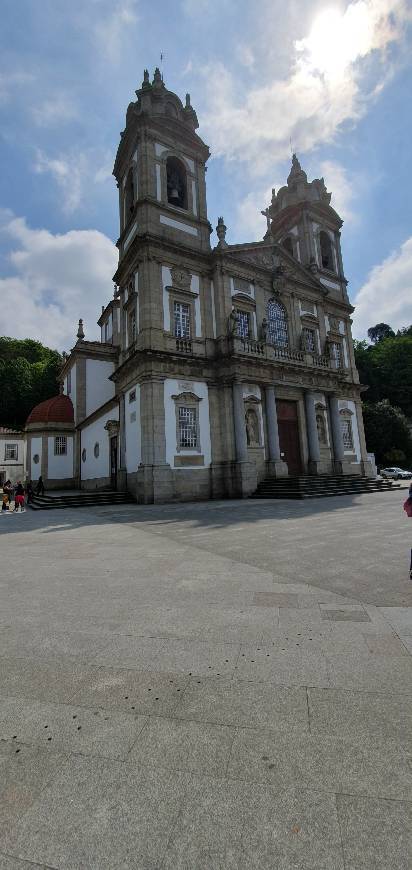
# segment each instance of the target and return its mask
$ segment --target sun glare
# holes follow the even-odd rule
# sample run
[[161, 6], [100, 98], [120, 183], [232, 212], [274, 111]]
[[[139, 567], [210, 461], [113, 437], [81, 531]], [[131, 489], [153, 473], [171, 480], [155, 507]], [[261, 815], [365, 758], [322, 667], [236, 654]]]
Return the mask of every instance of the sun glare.
[[371, 47], [373, 29], [370, 13], [370, 8], [366, 2], [361, 1], [351, 3], [343, 14], [339, 9], [331, 8], [324, 10], [314, 21], [309, 35], [305, 38], [296, 42], [296, 49], [301, 55], [300, 63], [305, 67], [308, 73], [318, 72], [328, 78], [336, 80], [343, 77], [348, 66], [369, 51]]

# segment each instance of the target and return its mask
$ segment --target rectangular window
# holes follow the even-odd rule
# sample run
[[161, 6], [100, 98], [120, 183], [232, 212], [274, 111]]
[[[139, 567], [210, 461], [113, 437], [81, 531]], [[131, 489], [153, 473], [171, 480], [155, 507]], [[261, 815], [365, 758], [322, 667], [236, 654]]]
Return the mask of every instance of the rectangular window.
[[303, 328], [302, 332], [303, 338], [303, 344], [305, 349], [308, 353], [315, 354], [316, 352], [316, 342], [315, 331], [309, 328]]
[[341, 421], [343, 441], [345, 451], [346, 450], [353, 450], [353, 435], [351, 421], [347, 419]]
[[56, 436], [54, 440], [54, 455], [67, 455], [67, 436]]
[[136, 401], [136, 389], [134, 389], [130, 391], [129, 396], [129, 403]]
[[246, 339], [250, 337], [250, 317], [249, 313], [241, 310], [236, 310], [237, 320], [237, 335], [241, 338]]
[[179, 448], [197, 448], [198, 444], [197, 429], [197, 409], [193, 407], [180, 406], [178, 410], [179, 436]]
[[333, 359], [337, 362], [337, 367], [340, 368], [342, 367], [342, 353], [341, 344], [338, 342], [333, 342], [331, 345], [331, 355]]
[[190, 339], [191, 335], [190, 314], [190, 308], [189, 304], [174, 301], [173, 305], [174, 323], [174, 334], [176, 338], [181, 338]]
[[5, 444], [5, 461], [9, 460], [16, 461], [17, 461], [18, 457], [18, 445], [16, 444]]

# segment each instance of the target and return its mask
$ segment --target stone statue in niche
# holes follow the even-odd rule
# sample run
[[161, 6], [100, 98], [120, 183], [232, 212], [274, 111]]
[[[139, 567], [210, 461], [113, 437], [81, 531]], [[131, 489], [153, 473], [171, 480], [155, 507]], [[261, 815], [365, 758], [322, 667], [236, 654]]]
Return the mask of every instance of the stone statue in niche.
[[318, 413], [316, 416], [316, 421], [319, 443], [322, 444], [327, 444], [326, 433], [326, 428], [325, 421], [324, 417], [322, 413]]
[[233, 336], [237, 334], [239, 317], [234, 307], [233, 306], [231, 312], [228, 318], [228, 335]]
[[247, 446], [259, 446], [260, 439], [259, 438], [259, 425], [257, 416], [256, 412], [252, 409], [248, 409], [246, 413], [245, 417], [247, 440]]

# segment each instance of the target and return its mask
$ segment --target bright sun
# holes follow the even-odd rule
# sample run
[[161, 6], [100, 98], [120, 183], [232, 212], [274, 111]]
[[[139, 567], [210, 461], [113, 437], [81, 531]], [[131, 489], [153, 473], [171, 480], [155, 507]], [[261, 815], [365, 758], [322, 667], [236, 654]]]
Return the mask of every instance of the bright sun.
[[335, 8], [330, 8], [323, 11], [314, 21], [309, 35], [302, 40], [296, 42], [296, 50], [302, 54], [301, 62], [311, 74], [317, 72], [332, 80], [339, 79], [343, 77], [348, 66], [358, 58], [366, 54], [371, 48], [373, 26], [371, 19], [369, 3], [359, 0], [348, 5], [344, 13]]

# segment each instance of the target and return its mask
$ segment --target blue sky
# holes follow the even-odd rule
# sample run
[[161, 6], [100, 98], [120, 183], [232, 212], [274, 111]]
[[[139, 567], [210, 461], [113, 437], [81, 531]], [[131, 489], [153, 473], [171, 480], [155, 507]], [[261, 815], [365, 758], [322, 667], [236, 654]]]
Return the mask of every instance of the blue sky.
[[189, 91], [201, 125], [198, 131], [213, 151], [207, 174], [209, 219], [215, 227], [218, 215], [224, 215], [230, 242], [261, 240], [266, 226], [260, 211], [269, 203], [271, 187], [283, 185], [290, 165], [290, 140], [310, 178], [324, 176], [335, 206], [345, 221], [342, 233], [344, 261], [351, 299], [356, 304], [354, 336], [364, 337], [369, 326], [383, 319], [395, 327], [412, 324], [411, 134], [412, 118], [410, 109], [412, 9], [410, 0], [357, 0], [346, 2], [260, 0], [259, 6], [241, 0], [177, 0], [173, 3], [137, 0], [0, 0], [0, 159], [3, 170], [0, 181], [0, 334], [36, 337], [53, 346], [68, 349], [73, 343], [78, 317], [84, 317], [87, 337], [96, 337], [95, 322], [103, 303], [111, 296], [118, 230], [117, 191], [111, 172], [126, 109], [142, 79], [145, 66], [153, 73], [163, 51], [165, 85], [183, 97]]

